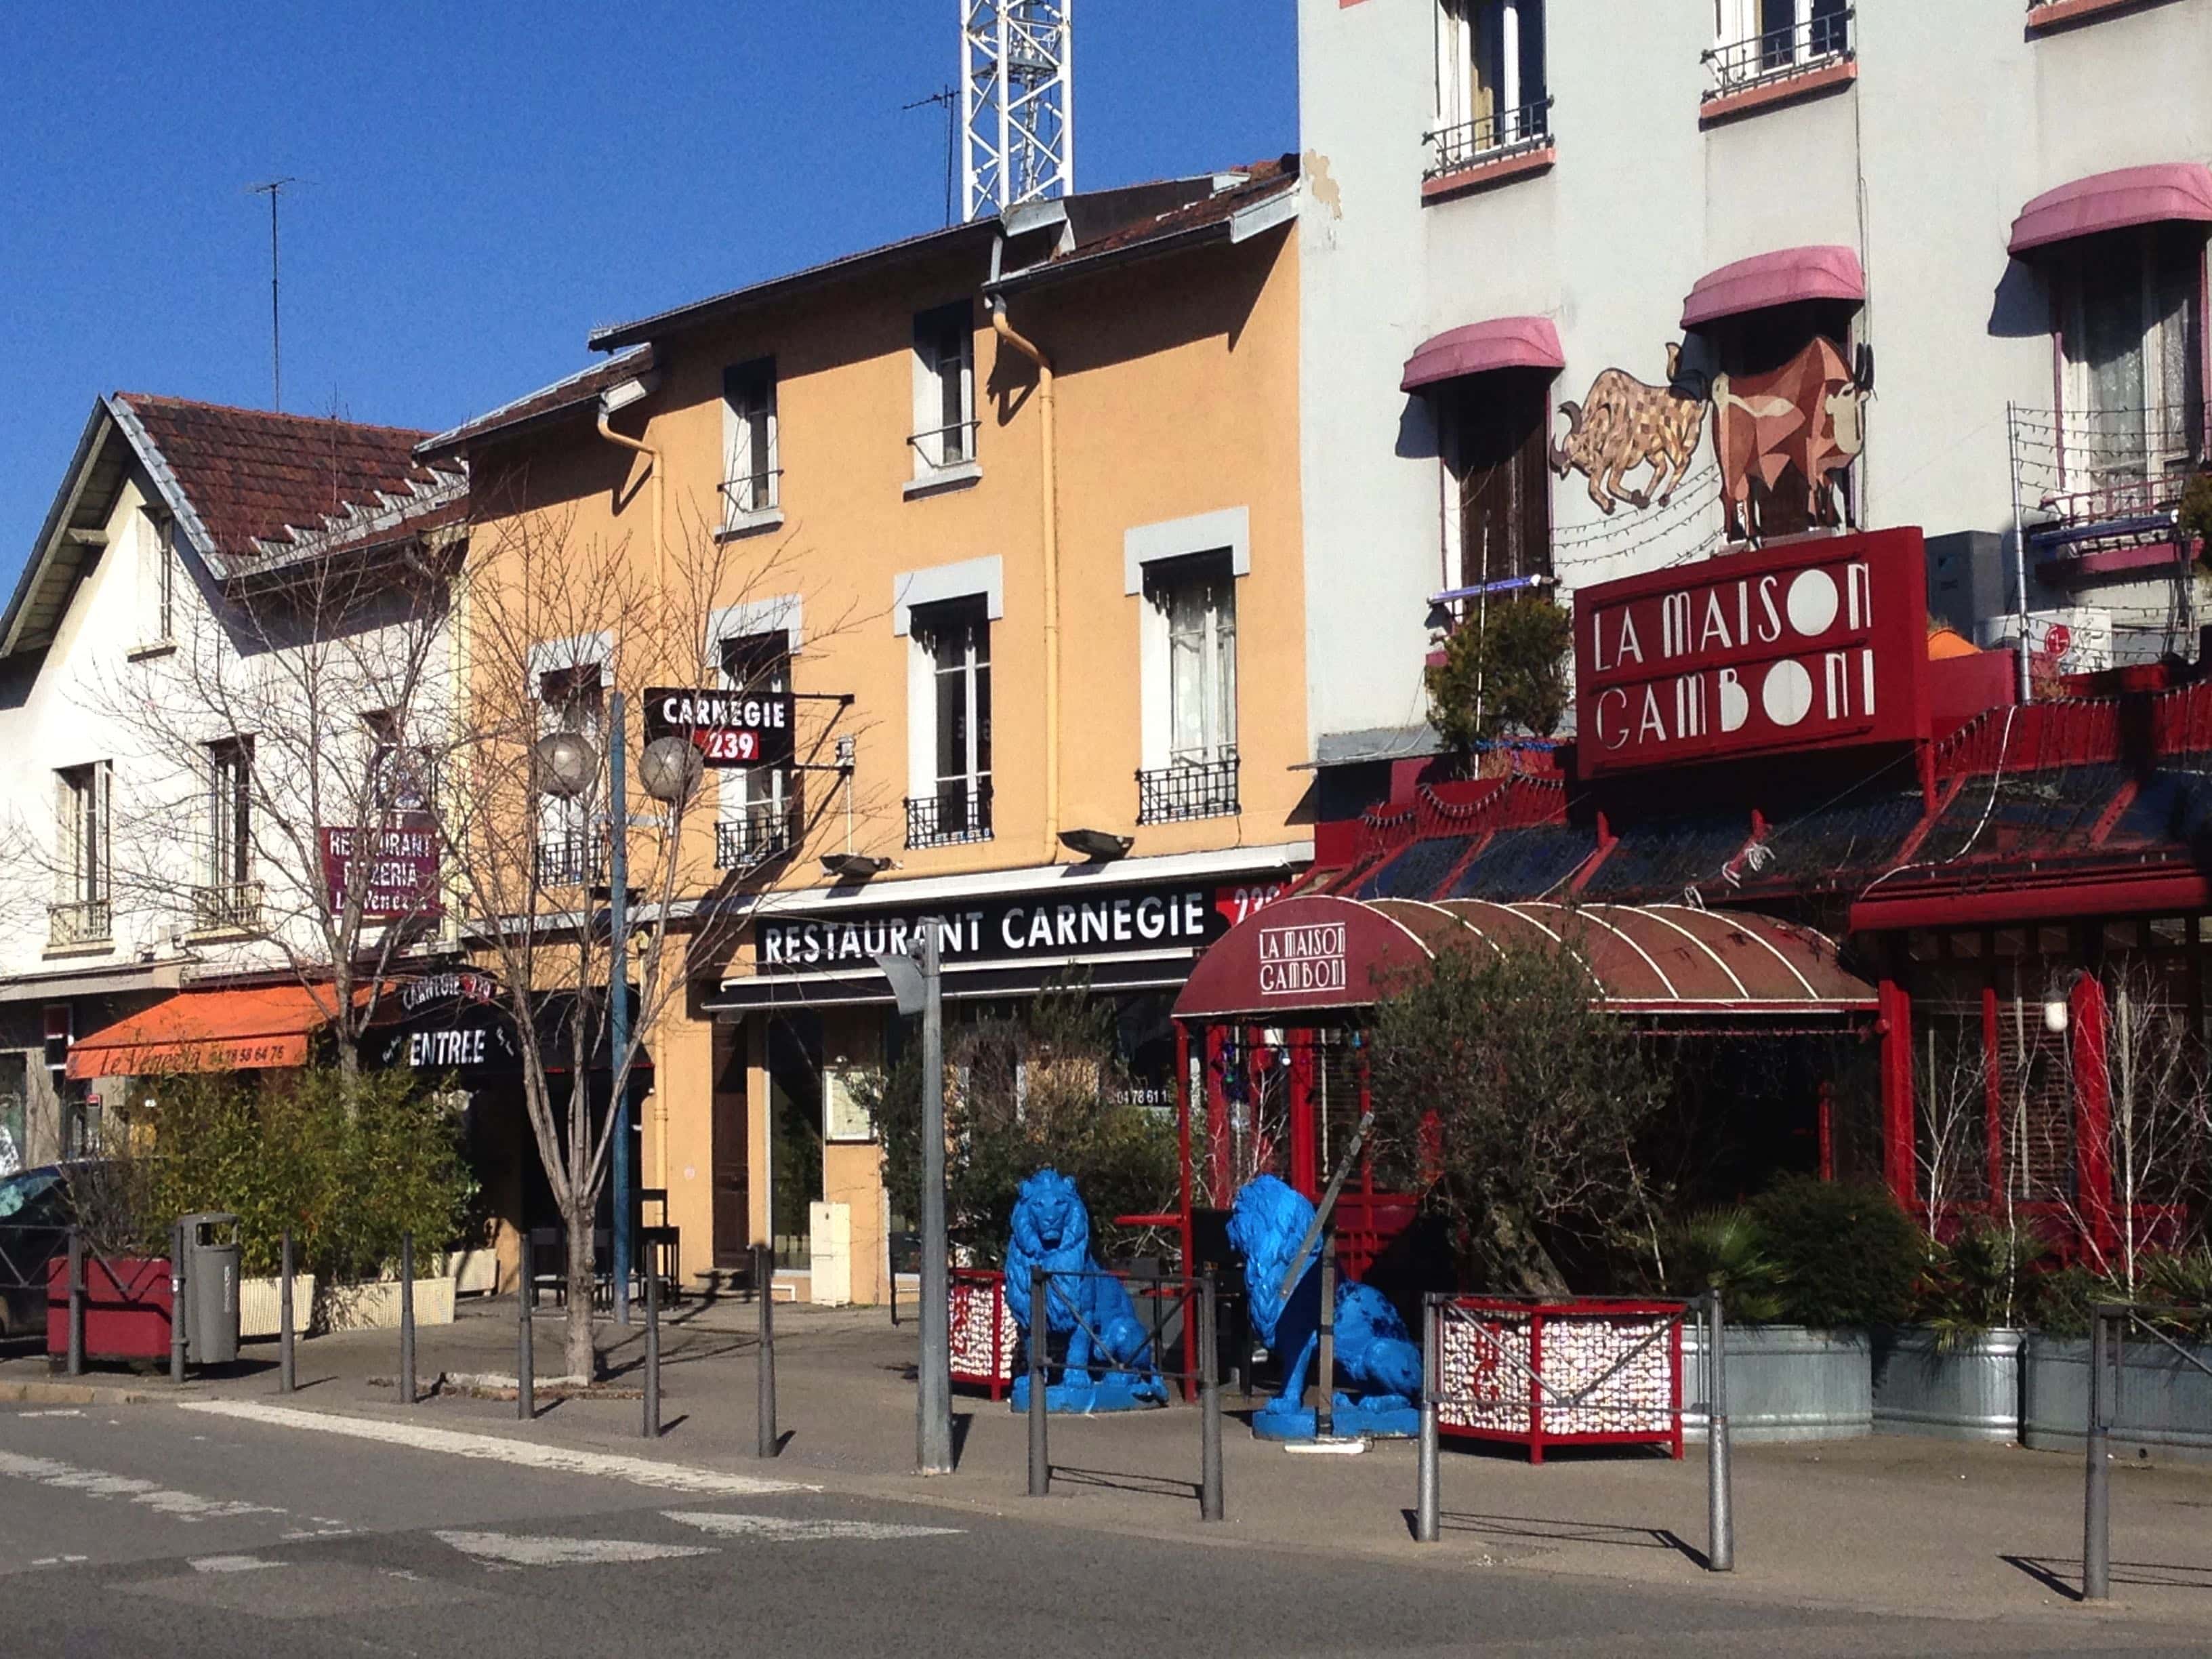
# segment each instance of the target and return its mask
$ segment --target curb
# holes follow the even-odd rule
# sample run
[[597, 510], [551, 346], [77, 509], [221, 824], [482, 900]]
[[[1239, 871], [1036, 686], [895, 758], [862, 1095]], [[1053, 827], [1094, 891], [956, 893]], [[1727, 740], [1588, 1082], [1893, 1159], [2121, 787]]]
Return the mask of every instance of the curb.
[[0, 1381], [0, 1402], [47, 1405], [105, 1406], [149, 1404], [182, 1397], [166, 1391], [159, 1394], [140, 1389], [81, 1383]]

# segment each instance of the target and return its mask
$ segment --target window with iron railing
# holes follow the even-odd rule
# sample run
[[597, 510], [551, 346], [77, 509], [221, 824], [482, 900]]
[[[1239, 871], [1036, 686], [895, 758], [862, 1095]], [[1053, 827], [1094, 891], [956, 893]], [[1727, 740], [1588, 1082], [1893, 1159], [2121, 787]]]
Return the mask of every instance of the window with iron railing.
[[50, 906], [50, 949], [104, 942], [112, 939], [110, 840], [112, 775], [111, 763], [101, 761], [56, 771], [56, 862], [58, 878], [55, 902]]
[[1216, 757], [1206, 760], [1180, 762], [1164, 768], [1139, 771], [1136, 775], [1139, 794], [1139, 823], [1152, 824], [1235, 816], [1241, 811], [1238, 759], [1233, 747]]
[[799, 844], [799, 816], [796, 799], [765, 800], [728, 811], [715, 824], [715, 868], [727, 871], [745, 870], [791, 854]]
[[1854, 53], [1853, 10], [1844, 0], [1717, 0], [1716, 44], [1700, 54], [1712, 80], [1704, 95], [1707, 101], [1776, 83], [1850, 60]]
[[943, 784], [934, 794], [905, 800], [907, 824], [906, 844], [909, 848], [922, 848], [992, 840], [992, 788], [988, 778], [968, 785]]
[[778, 508], [781, 473], [775, 360], [764, 358], [724, 370], [724, 413], [725, 482], [720, 486], [724, 502], [724, 529], [744, 529], [749, 522]]
[[1544, 0], [1438, 0], [1436, 127], [1425, 136], [1431, 155], [1425, 176], [1431, 179], [1550, 144], [1552, 100], [1547, 90]]
[[970, 465], [975, 460], [978, 428], [974, 397], [974, 313], [965, 301], [917, 314], [914, 326], [914, 416], [908, 445], [913, 453], [915, 479], [925, 480], [933, 474]]
[[598, 836], [585, 833], [574, 833], [542, 841], [536, 850], [535, 866], [538, 886], [545, 889], [585, 887], [606, 882], [608, 866], [606, 845]]
[[264, 891], [262, 884], [255, 880], [197, 886], [191, 892], [191, 924], [194, 933], [258, 932], [261, 927]]
[[61, 901], [49, 906], [49, 948], [59, 950], [82, 945], [110, 942], [113, 936], [112, 903], [105, 899]]
[[925, 654], [915, 683], [927, 703], [909, 710], [916, 728], [910, 733], [915, 793], [907, 802], [908, 845], [925, 847], [988, 839], [991, 834], [992, 715], [991, 638], [987, 601], [979, 596], [917, 608], [913, 611], [912, 636], [915, 648]]

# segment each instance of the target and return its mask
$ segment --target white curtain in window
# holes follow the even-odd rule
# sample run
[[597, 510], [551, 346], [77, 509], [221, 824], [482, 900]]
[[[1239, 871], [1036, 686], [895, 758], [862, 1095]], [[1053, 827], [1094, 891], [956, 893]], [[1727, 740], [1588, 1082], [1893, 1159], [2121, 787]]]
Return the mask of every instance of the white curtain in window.
[[1178, 583], [1165, 594], [1170, 647], [1170, 759], [1174, 764], [1200, 764], [1225, 759], [1236, 745], [1234, 578], [1225, 575]]
[[2194, 459], [2201, 419], [2201, 237], [2165, 226], [2092, 241], [2075, 252], [2067, 273], [2064, 346], [2066, 409], [2063, 422], [2068, 488], [2094, 488], [2159, 476]]

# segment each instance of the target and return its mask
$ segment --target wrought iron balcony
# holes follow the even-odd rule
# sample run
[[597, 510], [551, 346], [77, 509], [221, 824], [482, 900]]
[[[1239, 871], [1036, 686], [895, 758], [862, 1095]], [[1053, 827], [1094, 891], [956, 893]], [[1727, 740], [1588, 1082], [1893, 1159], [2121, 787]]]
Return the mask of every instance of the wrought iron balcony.
[[1480, 164], [1541, 148], [1553, 142], [1549, 117], [1553, 100], [1547, 96], [1544, 100], [1429, 132], [1424, 137], [1431, 150], [1431, 161], [1423, 177], [1433, 179]]
[[75, 946], [110, 942], [113, 938], [112, 902], [106, 898], [56, 902], [49, 906], [49, 949], [66, 949]]
[[1232, 749], [1211, 760], [1177, 763], [1168, 767], [1137, 772], [1139, 824], [1162, 823], [1236, 815], [1240, 811], [1238, 757]]
[[992, 839], [992, 784], [987, 777], [963, 784], [957, 782], [942, 785], [934, 795], [906, 799], [907, 848], [918, 848], [980, 842]]
[[929, 470], [942, 471], [968, 465], [976, 459], [976, 439], [981, 422], [972, 418], [911, 434], [907, 441]]
[[1706, 49], [1700, 56], [1713, 78], [1704, 96], [1706, 102], [1788, 80], [1851, 60], [1855, 55], [1854, 10], [1845, 9], [1816, 15], [1806, 20]]
[[543, 840], [536, 850], [537, 885], [545, 889], [588, 886], [607, 881], [608, 860], [605, 845], [594, 835], [575, 833]]
[[799, 803], [795, 797], [779, 802], [748, 804], [719, 820], [715, 825], [715, 868], [728, 871], [747, 870], [793, 854], [800, 843], [802, 825]]
[[192, 931], [196, 933], [257, 932], [262, 926], [263, 884], [258, 882], [237, 882], [195, 887], [191, 894]]

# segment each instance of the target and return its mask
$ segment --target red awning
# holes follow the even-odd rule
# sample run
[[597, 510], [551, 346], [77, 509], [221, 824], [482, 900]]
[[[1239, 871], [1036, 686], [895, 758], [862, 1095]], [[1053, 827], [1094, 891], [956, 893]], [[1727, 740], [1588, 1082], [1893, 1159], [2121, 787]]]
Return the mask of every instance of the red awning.
[[1360, 901], [1316, 893], [1277, 901], [1237, 925], [1201, 955], [1174, 1007], [1178, 1019], [1244, 1018], [1272, 1023], [1285, 1016], [1373, 1005], [1397, 975], [1422, 968], [1443, 951], [1559, 944], [1576, 953], [1589, 972], [1595, 1001], [1623, 1014], [1750, 1017], [1847, 1013], [1875, 1009], [1875, 990], [1841, 966], [1834, 943], [1810, 929], [1758, 915], [1706, 911], [1680, 905], [1576, 907], [1541, 902]]
[[1864, 299], [1864, 279], [1858, 257], [1849, 246], [1830, 245], [1796, 247], [1762, 254], [1723, 266], [1698, 278], [1686, 298], [1680, 326], [1692, 330], [1722, 319], [1791, 303], [1820, 300], [1860, 302]]
[[307, 1062], [310, 1036], [330, 1022], [327, 987], [319, 994], [299, 984], [182, 993], [73, 1042], [67, 1059], [67, 1075], [76, 1079], [182, 1072], [205, 1073], [302, 1066]]
[[1495, 319], [1453, 329], [1428, 339], [1406, 361], [1400, 389], [1411, 392], [1445, 380], [1508, 368], [1535, 368], [1556, 371], [1564, 367], [1564, 356], [1553, 323], [1544, 317], [1520, 316]]
[[2013, 224], [2008, 252], [2017, 257], [2041, 247], [2107, 231], [2165, 222], [2212, 222], [2212, 167], [2184, 161], [2125, 168], [2081, 179], [2040, 195], [2028, 202]]

